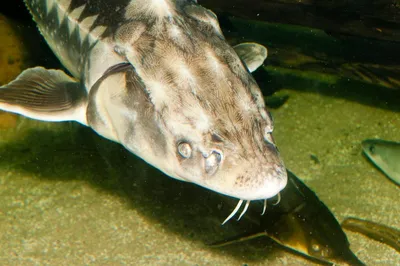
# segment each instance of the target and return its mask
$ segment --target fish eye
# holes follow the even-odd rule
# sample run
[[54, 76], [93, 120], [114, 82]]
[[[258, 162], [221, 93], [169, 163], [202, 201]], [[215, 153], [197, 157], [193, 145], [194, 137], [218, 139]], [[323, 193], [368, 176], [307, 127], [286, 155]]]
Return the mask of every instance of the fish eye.
[[311, 239], [311, 242], [309, 244], [310, 253], [311, 253], [315, 256], [320, 257], [322, 256], [321, 251], [322, 251], [322, 247], [319, 242], [315, 239]]
[[319, 252], [320, 250], [320, 245], [318, 244], [312, 244], [312, 246], [311, 247], [314, 252]]
[[180, 142], [178, 145], [178, 153], [179, 153], [181, 157], [186, 159], [190, 157], [192, 152], [192, 149], [189, 143], [185, 142]]
[[369, 151], [373, 154], [375, 153], [375, 147], [376, 146], [372, 145], [369, 147]]

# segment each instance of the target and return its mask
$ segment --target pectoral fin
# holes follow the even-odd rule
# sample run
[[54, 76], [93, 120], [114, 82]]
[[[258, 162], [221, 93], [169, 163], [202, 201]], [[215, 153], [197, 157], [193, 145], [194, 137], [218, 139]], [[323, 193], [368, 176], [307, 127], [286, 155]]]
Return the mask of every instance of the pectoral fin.
[[233, 47], [235, 51], [245, 64], [250, 72], [254, 72], [257, 68], [261, 66], [267, 57], [268, 51], [267, 53], [267, 48], [259, 44], [255, 43], [243, 43], [237, 45]]
[[74, 120], [86, 125], [86, 116], [87, 94], [80, 83], [60, 70], [48, 70], [41, 67], [35, 67], [24, 71], [13, 81], [5, 85], [0, 87], [0, 109], [11, 112], [20, 114], [30, 118], [46, 121], [67, 121]]

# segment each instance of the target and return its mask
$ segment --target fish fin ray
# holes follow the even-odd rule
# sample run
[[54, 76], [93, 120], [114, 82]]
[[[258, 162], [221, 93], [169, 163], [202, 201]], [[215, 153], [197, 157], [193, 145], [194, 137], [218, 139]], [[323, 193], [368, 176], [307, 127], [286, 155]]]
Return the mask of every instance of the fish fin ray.
[[244, 63], [250, 72], [254, 72], [255, 70], [261, 66], [267, 57], [268, 51], [267, 53], [267, 48], [262, 45], [256, 43], [248, 42], [246, 43], [242, 43], [237, 45], [233, 47], [235, 51]]
[[35, 67], [23, 71], [16, 79], [5, 85], [0, 87], [0, 109], [6, 111], [20, 114], [30, 118], [46, 121], [67, 121], [74, 120], [86, 125], [86, 115], [87, 95], [86, 90], [83, 89], [81, 83], [60, 70], [48, 69], [41, 67]]
[[260, 237], [264, 236], [264, 237], [268, 235], [264, 232], [257, 232], [255, 233], [247, 233], [242, 235], [236, 236], [230, 239], [219, 241], [209, 244], [208, 245], [208, 246], [215, 247], [221, 247], [241, 242], [246, 241]]

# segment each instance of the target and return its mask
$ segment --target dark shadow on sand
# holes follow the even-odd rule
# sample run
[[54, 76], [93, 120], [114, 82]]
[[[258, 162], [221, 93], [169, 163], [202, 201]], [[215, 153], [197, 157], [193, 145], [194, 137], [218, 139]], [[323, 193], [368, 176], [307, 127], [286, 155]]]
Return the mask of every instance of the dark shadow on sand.
[[[129, 205], [155, 224], [162, 224], [165, 229], [191, 241], [200, 242], [210, 252], [222, 253], [241, 259], [246, 258], [246, 261], [261, 261], [270, 256], [276, 256], [277, 246], [267, 239], [256, 240], [220, 248], [209, 248], [206, 244], [249, 231], [253, 229], [254, 225], [244, 219], [237, 223], [234, 219], [222, 227], [221, 223], [233, 208], [227, 205], [225, 200], [218, 194], [195, 185], [170, 178], [127, 151], [120, 145], [104, 139], [89, 129], [74, 123], [65, 123], [64, 130], [53, 131], [32, 129], [22, 138], [16, 138], [14, 142], [9, 142], [0, 146], [0, 168], [7, 167], [19, 172], [41, 179], [67, 182], [77, 180], [86, 182], [95, 188], [116, 196], [124, 198]], [[217, 206], [223, 206], [221, 211]]]

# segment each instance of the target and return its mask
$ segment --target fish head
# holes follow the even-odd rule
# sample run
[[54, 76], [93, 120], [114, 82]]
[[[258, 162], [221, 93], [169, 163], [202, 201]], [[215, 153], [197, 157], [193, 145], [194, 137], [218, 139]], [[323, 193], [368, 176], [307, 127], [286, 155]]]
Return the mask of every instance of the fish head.
[[350, 249], [350, 245], [346, 235], [334, 215], [324, 203], [319, 199], [315, 193], [294, 174], [288, 170], [288, 181], [287, 185], [280, 194], [279, 203], [269, 205], [266, 215], [260, 217], [256, 211], [249, 211], [248, 217], [257, 217], [260, 222], [260, 230], [279, 244], [313, 260], [340, 265], [363, 265], [353, 253]]
[[[256, 83], [246, 70], [232, 48], [228, 46], [224, 49], [230, 51], [231, 55], [236, 61], [240, 74], [230, 68], [228, 60], [219, 57], [220, 69], [215, 72], [207, 59], [199, 55], [192, 62], [176, 55], [173, 56], [175, 60], [159, 60], [167, 65], [156, 70], [159, 78], [142, 79], [145, 89], [152, 116], [139, 125], [146, 131], [156, 135], [150, 139], [144, 132], [140, 144], [133, 142], [121, 142], [128, 148], [134, 150], [139, 146], [153, 147], [146, 150], [147, 154], [141, 154], [142, 158], [151, 157], [147, 161], [172, 177], [194, 183], [220, 193], [244, 200], [266, 199], [274, 196], [285, 187], [287, 181], [286, 170], [272, 136], [273, 122], [270, 113], [266, 110], [261, 92]], [[175, 68], [180, 68], [175, 73], [170, 71]]]
[[364, 154], [372, 160], [381, 160], [380, 157], [381, 150], [383, 150], [382, 147], [385, 147], [384, 142], [383, 142], [378, 139], [365, 139], [367, 140], [363, 140], [361, 144]]
[[[171, 175], [180, 179], [198, 184], [223, 194], [246, 200], [252, 200], [269, 198], [277, 194], [286, 184], [286, 171], [272, 136], [273, 122], [264, 105], [257, 101], [263, 101], [257, 85], [243, 68], [243, 76], [248, 77], [248, 83], [244, 84], [233, 74], [227, 68], [225, 74], [201, 73], [195, 76], [197, 80], [192, 86], [183, 85], [187, 89], [176, 93], [174, 99], [178, 99], [176, 104], [166, 105], [160, 114], [159, 123], [162, 127], [162, 132], [168, 142], [171, 161], [167, 165], [172, 166]], [[195, 72], [202, 72], [198, 65], [187, 66]], [[171, 98], [171, 103], [175, 102]]]
[[[164, 121], [166, 126], [165, 130], [171, 133], [169, 140], [173, 169], [173, 175], [183, 180], [195, 183], [226, 195], [245, 200], [252, 200], [270, 198], [277, 194], [286, 184], [285, 169], [271, 135], [268, 122], [258, 113], [250, 114], [236, 107], [238, 103], [231, 102], [231, 107], [223, 106], [213, 108], [202, 106], [200, 101], [182, 110], [178, 115]], [[212, 105], [218, 105], [222, 103], [217, 98], [212, 102], [208, 102]], [[249, 116], [242, 120], [241, 116]]]
[[[268, 213], [261, 221], [261, 226], [268, 236], [283, 246], [301, 255], [318, 262], [337, 265], [364, 265], [350, 249], [350, 245], [346, 236], [333, 214], [329, 212], [327, 208], [323, 206], [318, 202], [313, 203], [309, 202], [310, 204], [301, 204], [290, 213], [281, 212], [279, 205], [273, 206], [273, 211]], [[282, 200], [290, 198], [290, 194], [286, 197], [282, 196]]]
[[[393, 152], [396, 148], [392, 148], [397, 146], [397, 149], [400, 145], [397, 143], [389, 141], [378, 139], [367, 139], [363, 140], [361, 144], [363, 152], [366, 156], [368, 158], [375, 164], [384, 171], [391, 168], [391, 162], [390, 158], [396, 158], [395, 152]], [[393, 165], [396, 163], [392, 163]]]
[[[156, 20], [146, 23], [134, 21], [121, 27], [121, 32], [116, 34], [117, 49], [133, 67], [129, 74], [118, 84], [126, 84], [126, 89], [120, 91], [130, 94], [122, 97], [123, 101], [113, 104], [116, 108], [107, 112], [115, 118], [120, 116], [124, 119], [114, 119], [123, 122], [118, 128], [114, 126], [117, 141], [136, 154], [171, 177], [194, 183], [220, 193], [244, 200], [253, 200], [269, 198], [275, 195], [286, 186], [287, 178], [286, 171], [272, 136], [274, 126], [270, 114], [266, 109], [261, 91], [247, 68], [232, 47], [228, 44], [220, 31], [215, 15], [200, 6], [192, 4], [182, 9], [180, 15]], [[135, 36], [127, 35], [135, 31]], [[121, 108], [124, 104], [128, 108]]]
[[391, 141], [379, 139], [367, 139], [362, 142], [362, 146], [363, 152], [368, 159], [378, 168], [383, 172], [384, 172], [389, 179], [398, 185], [400, 184], [400, 166], [399, 162], [400, 154], [400, 143], [398, 142]]
[[[336, 265], [364, 265], [350, 249], [348, 242], [344, 245], [340, 246], [346, 241], [340, 241], [335, 234], [323, 236], [321, 236], [320, 232], [314, 232], [318, 235], [315, 237], [308, 237], [307, 245], [306, 245], [304, 250], [300, 249], [302, 253], [322, 261], [333, 263]], [[311, 229], [310, 236], [313, 232]]]

